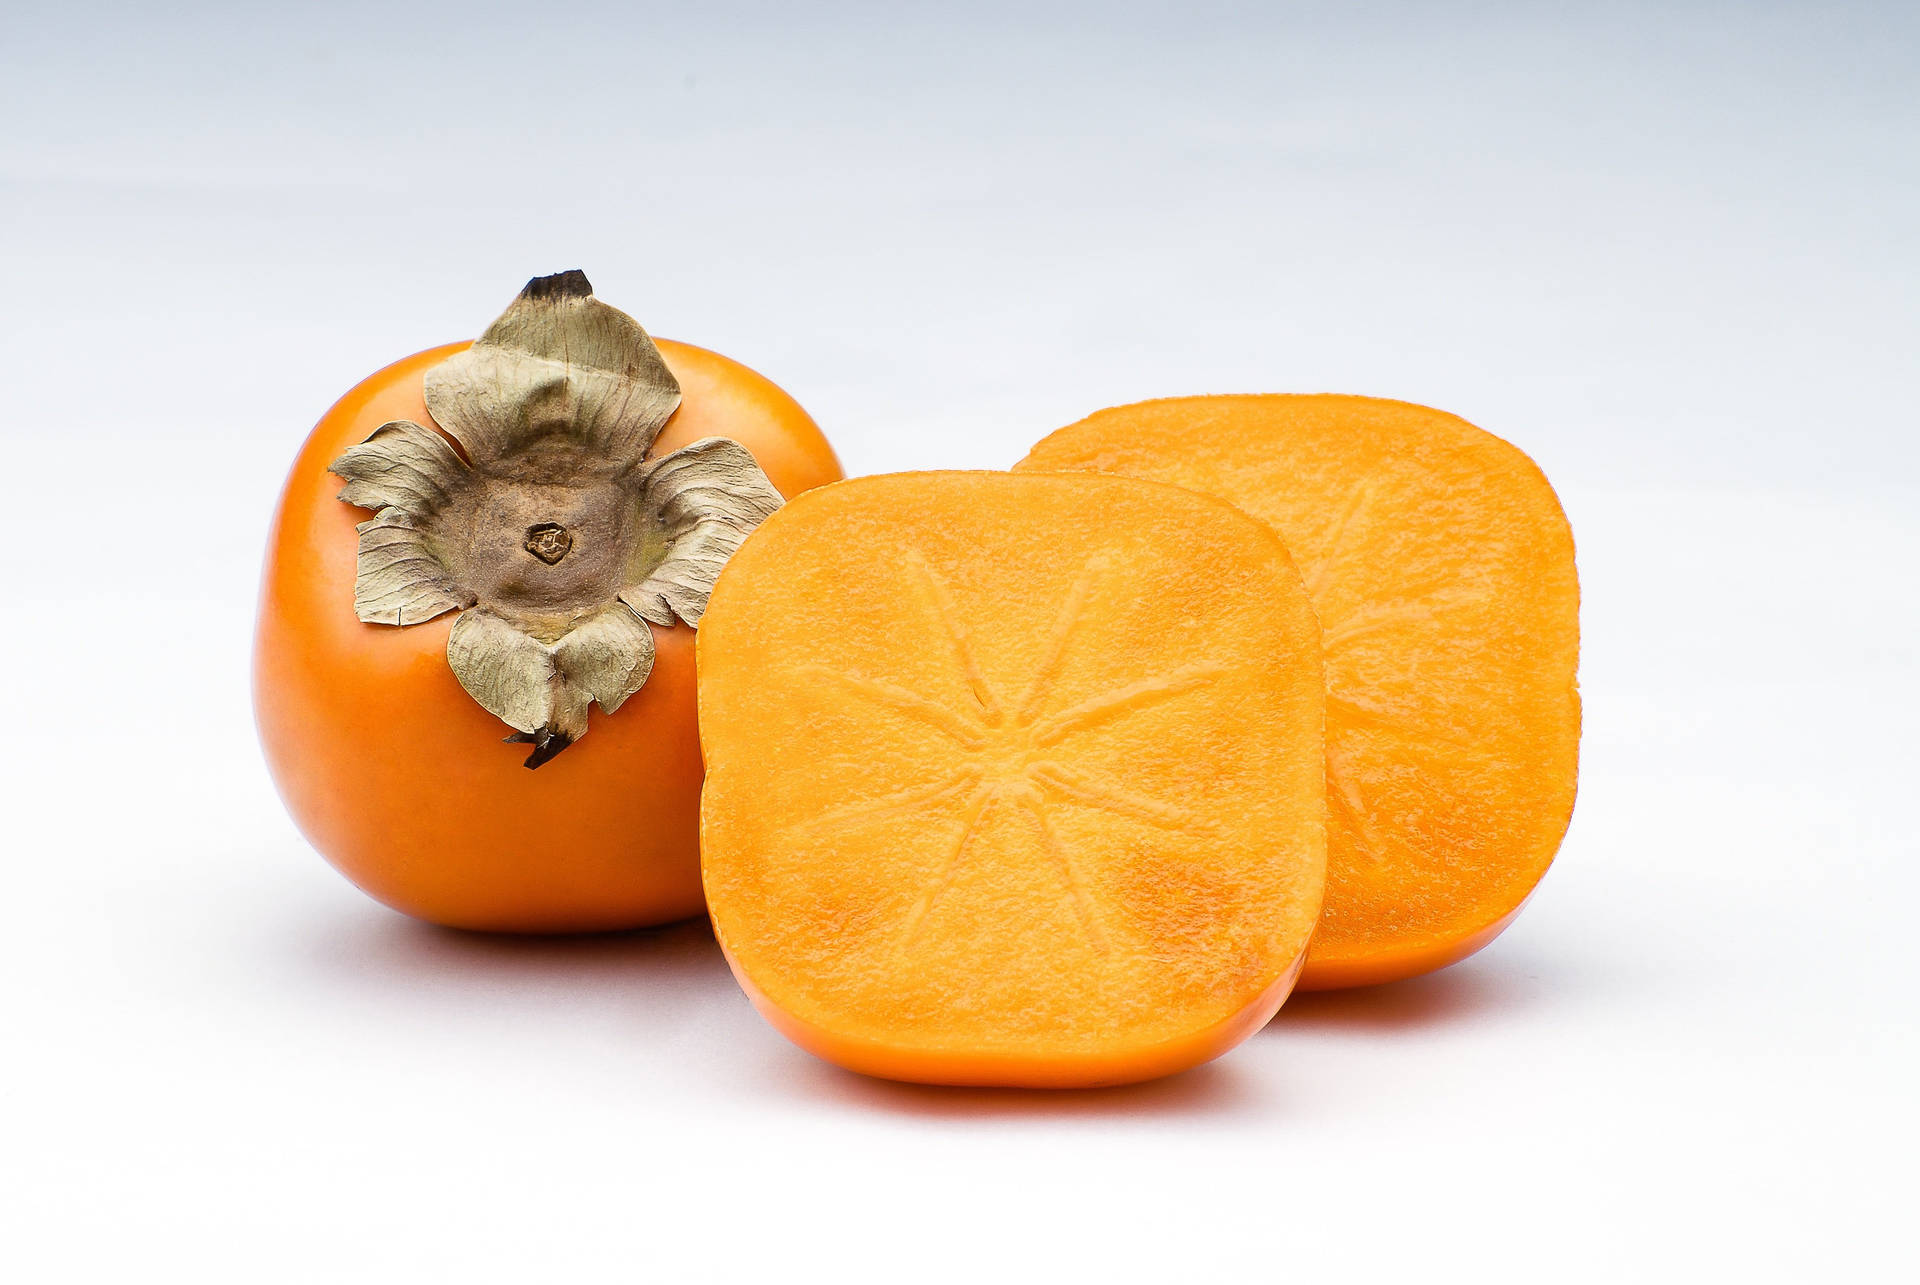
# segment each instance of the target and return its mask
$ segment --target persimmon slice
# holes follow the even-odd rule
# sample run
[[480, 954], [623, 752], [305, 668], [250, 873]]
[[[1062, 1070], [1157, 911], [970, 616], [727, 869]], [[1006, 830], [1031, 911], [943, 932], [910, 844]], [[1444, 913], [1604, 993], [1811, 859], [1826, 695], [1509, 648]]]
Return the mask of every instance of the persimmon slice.
[[1568, 826], [1574, 798], [1580, 713], [1576, 683], [1578, 592], [1571, 535], [1561, 505], [1540, 470], [1519, 449], [1449, 414], [1417, 405], [1362, 397], [1267, 395], [1168, 399], [1108, 409], [1048, 436], [1016, 470], [1093, 470], [1178, 484], [1223, 497], [1278, 530], [1298, 560], [1323, 626], [1327, 686], [1329, 864], [1326, 906], [1300, 985], [1325, 988], [1393, 980], [1445, 966], [1484, 946], [1509, 923], [1547, 869]]
[[926, 472], [866, 478], [821, 488], [786, 505], [741, 547], [718, 580], [697, 641], [701, 732], [708, 773], [702, 804], [703, 877], [716, 933], [741, 983], [770, 1022], [809, 1051], [859, 1072], [920, 1082], [1041, 1086], [1121, 1083], [1178, 1071], [1218, 1055], [1270, 1018], [1290, 990], [1320, 905], [1324, 875], [1322, 693], [1317, 622], [1281, 541], [1226, 503], [1188, 491], [1120, 478]]

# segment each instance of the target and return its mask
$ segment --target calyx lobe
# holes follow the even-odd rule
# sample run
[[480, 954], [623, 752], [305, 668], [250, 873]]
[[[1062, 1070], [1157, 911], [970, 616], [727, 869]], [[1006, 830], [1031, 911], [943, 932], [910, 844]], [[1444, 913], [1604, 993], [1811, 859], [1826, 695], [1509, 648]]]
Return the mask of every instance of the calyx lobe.
[[647, 452], [680, 403], [681, 391], [650, 338], [634, 319], [594, 298], [585, 275], [576, 271], [533, 280], [472, 347], [427, 372], [425, 402], [438, 430], [403, 420], [385, 424], [329, 466], [346, 481], [341, 500], [376, 512], [361, 525], [354, 606], [362, 622], [407, 627], [458, 610], [447, 659], [466, 692], [516, 731], [508, 740], [534, 745], [525, 765], [536, 768], [586, 733], [591, 703], [610, 714], [647, 682], [655, 652], [649, 625], [698, 624], [720, 567], [782, 499], [746, 448], [726, 438], [706, 438], [657, 459]]

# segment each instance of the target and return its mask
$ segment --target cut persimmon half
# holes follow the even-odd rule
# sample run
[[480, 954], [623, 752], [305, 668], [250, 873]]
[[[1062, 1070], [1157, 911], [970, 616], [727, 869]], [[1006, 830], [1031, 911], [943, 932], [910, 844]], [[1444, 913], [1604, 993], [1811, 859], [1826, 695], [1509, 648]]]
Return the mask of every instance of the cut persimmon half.
[[1320, 907], [1324, 875], [1323, 695], [1317, 622], [1283, 545], [1267, 528], [1211, 496], [1121, 478], [925, 472], [865, 478], [821, 488], [787, 504], [749, 538], [719, 577], [698, 638], [700, 726], [708, 774], [702, 801], [703, 879], [718, 940], [759, 1011], [801, 1047], [855, 1071], [914, 1082], [1070, 1087], [1127, 1082], [1178, 1071], [1215, 1057], [1265, 1022], [1289, 993]]
[[1475, 952], [1504, 930], [1545, 873], [1567, 829], [1575, 795], [1580, 708], [1577, 690], [1578, 594], [1572, 538], [1563, 510], [1543, 474], [1521, 450], [1448, 413], [1406, 403], [1361, 397], [1266, 395], [1167, 399], [1108, 409], [1046, 437], [1016, 471], [1094, 471], [1173, 483], [1224, 498], [1277, 530], [1298, 560], [1324, 630], [1330, 861], [1326, 905], [1300, 984], [1304, 990], [1383, 982], [1434, 970]]

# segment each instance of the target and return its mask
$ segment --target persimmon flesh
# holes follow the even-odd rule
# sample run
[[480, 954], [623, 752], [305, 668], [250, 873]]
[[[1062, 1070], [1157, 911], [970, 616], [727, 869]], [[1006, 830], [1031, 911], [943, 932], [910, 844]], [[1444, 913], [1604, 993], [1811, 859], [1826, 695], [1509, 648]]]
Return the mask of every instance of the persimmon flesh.
[[[591, 734], [532, 773], [522, 768], [523, 750], [500, 743], [508, 729], [464, 690], [447, 663], [451, 614], [399, 629], [355, 618], [356, 528], [369, 511], [343, 503], [331, 464], [391, 420], [436, 427], [422, 395], [425, 373], [470, 347], [460, 342], [422, 352], [378, 371], [346, 394], [318, 423], [293, 465], [273, 524], [263, 580], [254, 659], [255, 714], [271, 772], [296, 823], [316, 849], [360, 888], [397, 910], [444, 926], [520, 932], [598, 931], [663, 923], [701, 913], [697, 821], [702, 769], [697, 737], [693, 629], [652, 625], [655, 660], [644, 685], [612, 715], [594, 710]], [[662, 339], [656, 346], [682, 390], [682, 401], [652, 446], [655, 457], [711, 436], [744, 444], [782, 495], [791, 496], [841, 476], [833, 451], [806, 411], [770, 381], [724, 355]]]
[[814, 1054], [874, 1076], [933, 1083], [1056, 1087], [1122, 1083], [1175, 1072], [1217, 1056], [1267, 1021], [1291, 988], [1320, 904], [1324, 859], [1321, 678], [1317, 627], [1299, 578], [1272, 532], [1217, 499], [1124, 478], [922, 473], [854, 479], [806, 494], [766, 519], [721, 573], [699, 635], [701, 731], [710, 773], [703, 803], [703, 868], [715, 931], [742, 986], [775, 1027]]
[[1516, 447], [1448, 413], [1406, 403], [1361, 397], [1268, 395], [1174, 398], [1107, 409], [1051, 434], [1015, 468], [1020, 471], [1098, 471], [1174, 483], [1224, 498], [1278, 531], [1301, 566], [1322, 625], [1326, 652], [1329, 860], [1327, 900], [1300, 983], [1302, 990], [1393, 981], [1442, 967], [1487, 945], [1511, 922], [1552, 861], [1569, 821], [1575, 794], [1580, 707], [1577, 689], [1578, 590], [1571, 533], [1558, 500], [1539, 468]]

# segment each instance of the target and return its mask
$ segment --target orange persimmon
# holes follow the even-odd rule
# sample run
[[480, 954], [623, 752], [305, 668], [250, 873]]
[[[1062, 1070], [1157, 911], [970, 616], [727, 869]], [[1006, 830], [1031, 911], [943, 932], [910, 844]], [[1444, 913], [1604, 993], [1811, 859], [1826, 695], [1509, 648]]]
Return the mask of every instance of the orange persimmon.
[[[696, 820], [702, 773], [696, 726], [694, 628], [714, 567], [751, 520], [700, 507], [742, 476], [758, 513], [841, 474], [830, 446], [802, 408], [764, 377], [712, 351], [648, 338], [630, 319], [597, 302], [579, 273], [535, 281], [478, 345], [452, 344], [399, 360], [354, 387], [319, 422], [294, 463], [271, 531], [258, 617], [253, 679], [257, 722], [271, 772], [296, 823], [316, 849], [363, 890], [399, 911], [446, 926], [528, 932], [607, 930], [666, 922], [701, 912]], [[540, 686], [579, 686], [569, 697], [501, 687], [500, 669], [531, 665]], [[428, 402], [463, 423], [438, 423]], [[589, 701], [603, 705], [584, 736]]]
[[861, 478], [812, 491], [769, 517], [722, 571], [698, 637], [700, 724], [709, 773], [702, 807], [702, 865], [715, 932], [742, 986], [773, 1025], [808, 1051], [864, 1074], [931, 1083], [1038, 1086], [1111, 1085], [1175, 1072], [1215, 1057], [1267, 1021], [1291, 988], [1321, 901], [1324, 860], [1323, 694], [1317, 624], [1282, 542], [1229, 504], [1190, 491], [1120, 478], [936, 472]]
[[1323, 628], [1326, 672], [1329, 857], [1326, 907], [1299, 984], [1306, 989], [1359, 985], [1412, 976], [1453, 963], [1487, 944], [1508, 925], [1548, 868], [1569, 823], [1575, 792], [1580, 713], [1577, 689], [1578, 591], [1571, 534], [1560, 504], [1540, 470], [1520, 450], [1454, 416], [1412, 404], [1360, 397], [1271, 395], [1171, 398], [1105, 410], [1045, 438], [1016, 468], [1023, 471], [1095, 471], [1174, 483], [1224, 498], [1277, 529], [1301, 565]]

